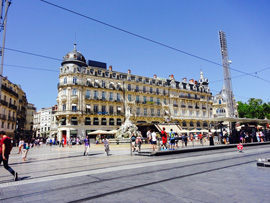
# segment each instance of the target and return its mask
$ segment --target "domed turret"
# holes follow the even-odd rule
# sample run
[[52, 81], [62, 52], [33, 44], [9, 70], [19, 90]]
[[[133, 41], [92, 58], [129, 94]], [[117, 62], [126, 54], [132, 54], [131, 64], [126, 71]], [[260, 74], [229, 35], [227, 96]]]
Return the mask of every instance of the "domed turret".
[[61, 64], [62, 66], [67, 63], [72, 63], [76, 64], [80, 66], [87, 66], [86, 63], [86, 61], [83, 55], [78, 51], [77, 52], [76, 45], [75, 43], [74, 45], [74, 49], [70, 52], [66, 54], [63, 58], [63, 62]]
[[201, 69], [200, 76], [200, 80], [199, 78], [198, 83], [200, 83], [204, 85], [208, 85], [209, 83], [208, 79], [205, 78]]
[[219, 93], [214, 96], [214, 102], [216, 103], [220, 103], [221, 100], [222, 102], [223, 103], [228, 101], [228, 97], [224, 84], [222, 89]]

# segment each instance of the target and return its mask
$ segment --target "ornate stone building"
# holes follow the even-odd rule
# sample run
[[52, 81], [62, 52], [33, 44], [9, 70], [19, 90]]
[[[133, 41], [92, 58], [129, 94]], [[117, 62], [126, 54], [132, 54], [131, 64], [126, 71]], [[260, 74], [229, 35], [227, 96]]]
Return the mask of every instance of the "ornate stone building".
[[11, 82], [6, 78], [8, 77], [3, 77], [2, 80], [1, 96], [0, 113], [0, 130], [2, 130], [6, 132], [6, 134], [16, 139], [16, 141], [19, 137], [23, 137], [24, 135], [25, 126], [26, 122], [26, 108], [28, 103], [27, 101], [25, 92], [22, 90], [20, 86]]
[[83, 55], [77, 50], [75, 45], [73, 50], [64, 56], [60, 69], [57, 100], [58, 108], [56, 115], [58, 123], [58, 139], [73, 137], [83, 137], [89, 132], [96, 130], [113, 130], [119, 128], [125, 118], [125, 109], [129, 106], [131, 115], [130, 120], [135, 124], [139, 126], [144, 126], [162, 123], [178, 123], [182, 128], [191, 129], [197, 128], [201, 129], [209, 126], [209, 120], [212, 116], [212, 95], [208, 86], [208, 80], [205, 79], [202, 72], [198, 81], [184, 79], [177, 82], [172, 74], [169, 79], [158, 78], [155, 74], [153, 78], [131, 74], [131, 70], [125, 73], [114, 71], [111, 66], [107, 69], [106, 64], [93, 61], [86, 61]]

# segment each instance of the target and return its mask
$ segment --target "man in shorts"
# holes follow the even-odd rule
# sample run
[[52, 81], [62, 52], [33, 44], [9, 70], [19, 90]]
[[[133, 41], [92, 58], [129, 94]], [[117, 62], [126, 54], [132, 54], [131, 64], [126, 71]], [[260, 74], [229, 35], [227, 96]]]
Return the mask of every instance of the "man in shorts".
[[171, 128], [169, 135], [170, 135], [170, 150], [174, 150], [175, 144], [175, 134]]
[[165, 129], [165, 128], [164, 126], [162, 132], [161, 130], [162, 144], [162, 150], [166, 150], [165, 149], [167, 150], [167, 145], [166, 147], [167, 143], [167, 135]]
[[13, 170], [8, 164], [9, 156], [12, 149], [12, 145], [11, 140], [5, 133], [6, 132], [2, 131], [0, 133], [0, 138], [3, 138], [0, 141], [0, 164], [1, 164], [3, 160], [3, 165], [5, 169], [9, 171], [14, 177], [14, 180], [17, 181], [18, 179], [18, 173]]
[[153, 131], [152, 134], [152, 143], [153, 151], [156, 151], [157, 139], [155, 131]]

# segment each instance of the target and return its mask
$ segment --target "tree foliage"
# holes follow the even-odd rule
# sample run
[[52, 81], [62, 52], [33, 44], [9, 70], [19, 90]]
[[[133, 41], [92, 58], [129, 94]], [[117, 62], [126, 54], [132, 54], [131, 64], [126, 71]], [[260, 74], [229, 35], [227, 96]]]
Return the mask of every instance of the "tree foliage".
[[270, 118], [270, 102], [266, 103], [265, 103], [260, 99], [250, 98], [247, 103], [244, 103], [240, 101], [238, 103], [238, 113], [240, 118], [260, 118], [258, 119]]

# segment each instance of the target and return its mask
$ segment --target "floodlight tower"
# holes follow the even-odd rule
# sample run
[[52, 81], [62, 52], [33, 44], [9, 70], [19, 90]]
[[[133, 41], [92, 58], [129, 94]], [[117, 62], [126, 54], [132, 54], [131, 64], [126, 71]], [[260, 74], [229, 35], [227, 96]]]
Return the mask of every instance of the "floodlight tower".
[[228, 56], [227, 45], [225, 32], [221, 31], [219, 31], [219, 35], [221, 51], [223, 67], [223, 71], [224, 83], [226, 89], [227, 97], [227, 106], [228, 116], [231, 117], [235, 117], [235, 112], [233, 98], [232, 86], [230, 69], [229, 64], [230, 66], [231, 61], [229, 61]]
[[[0, 100], [1, 98], [1, 94], [3, 71], [4, 53], [5, 43], [6, 33], [7, 17], [8, 9], [11, 4], [11, 0], [0, 0], [0, 33], [3, 29], [3, 39], [2, 46], [0, 50], [1, 63], [0, 66]], [[3, 14], [4, 5], [5, 7], [5, 11]]]

